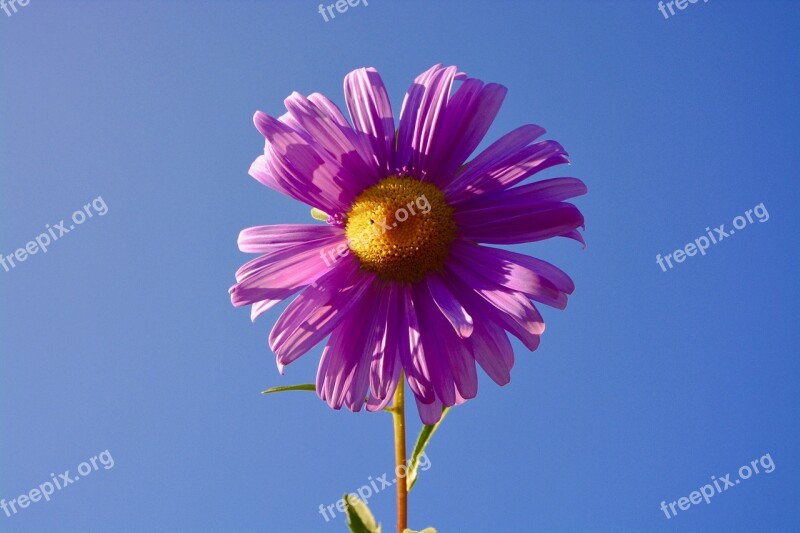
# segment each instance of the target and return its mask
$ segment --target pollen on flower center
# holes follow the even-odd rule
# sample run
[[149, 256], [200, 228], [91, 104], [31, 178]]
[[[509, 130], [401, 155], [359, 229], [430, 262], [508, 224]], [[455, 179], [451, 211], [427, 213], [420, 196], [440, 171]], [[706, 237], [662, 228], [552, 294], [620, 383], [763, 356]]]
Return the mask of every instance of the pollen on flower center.
[[382, 279], [401, 282], [416, 282], [429, 272], [441, 270], [448, 253], [448, 248], [455, 236], [456, 225], [453, 220], [451, 207], [446, 203], [444, 193], [433, 184], [406, 177], [390, 176], [362, 192], [356, 199], [347, 215], [346, 232], [349, 248], [360, 261], [363, 267], [380, 275]]

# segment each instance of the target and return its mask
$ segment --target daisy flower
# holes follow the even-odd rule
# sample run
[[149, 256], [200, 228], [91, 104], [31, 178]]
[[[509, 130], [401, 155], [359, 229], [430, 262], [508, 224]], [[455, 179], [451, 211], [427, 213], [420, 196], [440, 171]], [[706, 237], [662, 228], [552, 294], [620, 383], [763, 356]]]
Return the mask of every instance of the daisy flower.
[[333, 408], [381, 410], [390, 402], [401, 379], [406, 379], [425, 425], [438, 422], [443, 408], [476, 397], [478, 385], [477, 365], [498, 385], [508, 384], [514, 358], [509, 332], [531, 351], [537, 348], [545, 324], [534, 302], [563, 309], [575, 286], [567, 274], [545, 261], [493, 246], [531, 242], [562, 236], [584, 243], [578, 229], [585, 223], [580, 210], [565, 200], [588, 192], [581, 180], [564, 177], [522, 184], [537, 172], [568, 161], [564, 147], [552, 140], [537, 141], [546, 130], [530, 123], [507, 133], [465, 164], [485, 136], [497, 114], [508, 89], [467, 76], [451, 66], [436, 65], [415, 78], [405, 96], [396, 128], [388, 93], [375, 68], [358, 68], [344, 78], [344, 92], [351, 123], [333, 102], [321, 94], [291, 94], [285, 101], [287, 113], [277, 119], [257, 111], [254, 124], [266, 140], [264, 152], [251, 166], [249, 174], [264, 185], [312, 207], [328, 224], [288, 224], [252, 227], [241, 231], [238, 242], [242, 252], [262, 254], [239, 268], [230, 294], [234, 306], [252, 305], [253, 320], [278, 303], [297, 294], [277, 320], [268, 338], [280, 370], [327, 338], [316, 377], [316, 393]]

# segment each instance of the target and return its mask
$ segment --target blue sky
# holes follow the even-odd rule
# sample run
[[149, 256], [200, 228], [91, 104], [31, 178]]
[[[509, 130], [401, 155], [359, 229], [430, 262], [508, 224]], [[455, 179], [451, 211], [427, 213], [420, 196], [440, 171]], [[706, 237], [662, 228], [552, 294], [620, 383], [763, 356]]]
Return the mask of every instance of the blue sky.
[[[567, 240], [517, 247], [569, 271], [578, 286], [566, 310], [543, 309], [548, 331], [533, 355], [517, 343], [512, 383], [501, 389], [483, 375], [478, 398], [452, 412], [428, 449], [431, 464], [410, 496], [410, 526], [443, 532], [532, 531], [790, 531], [800, 527], [800, 433], [798, 429], [798, 193], [800, 94], [798, 7], [791, 1], [694, 3], [665, 20], [654, 1], [371, 1], [325, 22], [313, 1], [129, 2], [33, 0], [11, 17], [0, 14], [0, 253], [7, 256], [99, 196], [108, 208], [7, 272], [0, 268], [0, 424], [0, 498], [11, 500], [108, 449], [115, 463], [0, 521], [1, 531], [325, 532], [346, 530], [342, 516], [327, 524], [317, 509], [391, 470], [392, 456], [390, 415], [334, 412], [309, 392], [262, 397], [266, 387], [313, 381], [321, 346], [278, 375], [266, 338], [280, 308], [251, 324], [246, 310], [231, 308], [227, 291], [237, 267], [249, 258], [235, 247], [238, 231], [252, 225], [310, 221], [307, 208], [265, 188], [246, 174], [264, 142], [250, 121], [256, 109], [277, 115], [290, 91], [325, 93], [342, 106], [341, 78], [354, 67], [376, 66], [388, 86], [396, 115], [411, 79], [434, 63], [455, 64], [472, 76], [508, 86], [508, 97], [483, 146], [521, 123], [539, 123], [571, 153], [572, 165], [548, 170], [544, 177], [571, 175], [583, 179], [591, 192], [576, 201], [586, 217], [587, 250]], [[683, 496], [769, 453], [775, 467], [668, 519], [658, 506]], [[654, 261], [762, 203], [769, 215], [664, 273]], [[394, 521], [394, 494], [387, 489], [369, 500], [388, 532]]]

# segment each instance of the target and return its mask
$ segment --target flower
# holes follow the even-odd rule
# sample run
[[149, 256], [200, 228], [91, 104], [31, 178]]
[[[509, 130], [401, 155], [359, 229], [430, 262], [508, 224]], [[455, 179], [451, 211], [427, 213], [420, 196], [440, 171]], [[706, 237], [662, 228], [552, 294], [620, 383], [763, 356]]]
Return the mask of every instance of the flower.
[[280, 371], [327, 337], [316, 377], [316, 393], [333, 408], [381, 410], [389, 403], [403, 374], [413, 392], [423, 423], [438, 422], [443, 408], [477, 396], [477, 363], [498, 385], [508, 384], [515, 357], [507, 333], [514, 335], [531, 351], [536, 349], [545, 324], [533, 301], [562, 309], [575, 286], [567, 274], [542, 260], [484, 244], [507, 245], [563, 236], [584, 243], [578, 230], [585, 222], [578, 208], [564, 200], [587, 193], [585, 185], [576, 178], [556, 178], [519, 185], [536, 172], [568, 161], [564, 147], [552, 140], [533, 142], [546, 132], [537, 125], [524, 125], [503, 136], [466, 164], [494, 121], [507, 91], [504, 86], [468, 77], [453, 67], [434, 66], [417, 77], [405, 95], [397, 130], [386, 88], [375, 68], [360, 68], [345, 76], [344, 91], [352, 126], [333, 102], [321, 94], [292, 94], [284, 101], [288, 112], [277, 119], [258, 111], [253, 120], [266, 141], [265, 152], [252, 163], [249, 174], [264, 185], [311, 206], [328, 224], [285, 224], [243, 229], [237, 241], [242, 252], [263, 254], [240, 267], [230, 294], [234, 306], [252, 305], [253, 320], [279, 302], [299, 293], [279, 317], [268, 338]]

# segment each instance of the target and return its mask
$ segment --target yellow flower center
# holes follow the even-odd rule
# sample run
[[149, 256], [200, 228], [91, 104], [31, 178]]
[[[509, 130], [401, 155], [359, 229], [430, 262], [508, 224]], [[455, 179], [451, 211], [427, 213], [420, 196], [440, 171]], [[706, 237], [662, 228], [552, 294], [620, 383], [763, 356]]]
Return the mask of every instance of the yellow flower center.
[[423, 278], [428, 272], [441, 270], [448, 255], [448, 248], [455, 236], [456, 226], [452, 217], [452, 208], [446, 203], [444, 193], [433, 184], [406, 177], [390, 176], [364, 191], [357, 197], [348, 213], [345, 229], [349, 247], [364, 268], [376, 272], [385, 281], [414, 282]]

